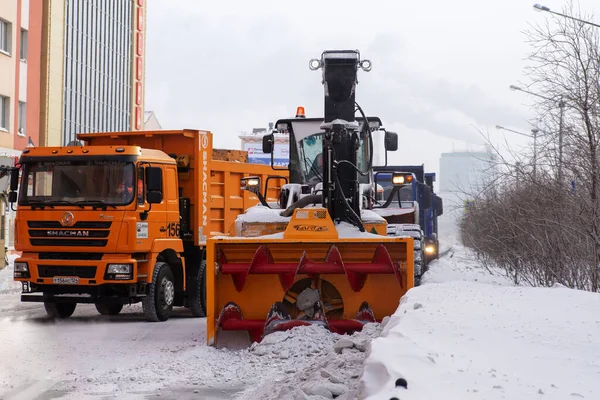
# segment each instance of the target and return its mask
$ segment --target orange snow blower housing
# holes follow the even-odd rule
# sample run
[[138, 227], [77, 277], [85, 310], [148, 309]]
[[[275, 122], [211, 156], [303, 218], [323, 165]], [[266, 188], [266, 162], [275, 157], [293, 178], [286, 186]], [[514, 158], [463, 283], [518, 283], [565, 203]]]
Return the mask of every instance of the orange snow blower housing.
[[[319, 59], [311, 60], [311, 69], [323, 69], [323, 82], [326, 86], [325, 105], [325, 118], [306, 118], [303, 111], [295, 118], [278, 120], [274, 132], [263, 137], [263, 152], [272, 155], [279, 150], [273, 146], [280, 136], [287, 136], [289, 145], [289, 183], [282, 186], [277, 205], [264, 201], [239, 216], [228, 237], [215, 237], [207, 239], [207, 343], [218, 347], [220, 336], [229, 331], [247, 332], [250, 341], [259, 341], [267, 334], [303, 325], [316, 324], [338, 333], [350, 333], [361, 329], [365, 323], [379, 321], [396, 310], [403, 295], [414, 285], [413, 245], [411, 237], [387, 237], [387, 222], [372, 211], [375, 188], [372, 180], [373, 130], [384, 131], [386, 151], [397, 151], [397, 134], [382, 130], [380, 118], [367, 118], [355, 102], [354, 97], [358, 67], [370, 71], [370, 62], [361, 59], [358, 51], [325, 51]], [[259, 195], [260, 177], [243, 178], [242, 187]], [[360, 110], [362, 118], [355, 118], [355, 105]]]

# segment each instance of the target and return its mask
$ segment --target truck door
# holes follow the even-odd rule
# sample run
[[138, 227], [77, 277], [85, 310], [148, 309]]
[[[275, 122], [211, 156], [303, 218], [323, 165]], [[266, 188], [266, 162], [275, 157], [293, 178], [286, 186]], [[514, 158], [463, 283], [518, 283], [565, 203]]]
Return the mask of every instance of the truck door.
[[175, 166], [166, 165], [165, 167], [164, 192], [164, 198], [166, 202], [166, 219], [167, 237], [172, 238], [180, 238], [180, 219], [179, 206], [178, 181], [177, 170]]
[[[160, 202], [149, 204], [148, 181], [148, 167], [144, 166], [139, 168], [138, 179], [138, 209], [150, 210], [144, 213], [146, 218], [142, 218], [137, 222], [136, 233], [136, 240], [139, 244], [143, 239], [148, 239], [150, 246], [153, 239], [168, 237], [167, 218], [167, 202], [165, 188], [169, 184], [165, 179], [165, 173], [164, 166], [157, 168], [152, 168], [156, 171], [160, 171], [161, 178], [160, 190], [162, 194], [162, 198]], [[143, 188], [140, 194], [140, 186]]]

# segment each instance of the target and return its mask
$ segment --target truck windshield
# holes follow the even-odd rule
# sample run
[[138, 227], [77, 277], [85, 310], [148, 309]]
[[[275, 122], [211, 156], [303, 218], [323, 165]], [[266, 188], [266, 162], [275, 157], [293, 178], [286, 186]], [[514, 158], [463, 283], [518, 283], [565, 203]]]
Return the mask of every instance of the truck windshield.
[[[322, 145], [322, 133], [319, 132], [306, 137], [298, 142], [298, 146], [300, 161], [305, 182], [311, 184], [315, 184], [322, 181], [323, 162]], [[368, 165], [367, 141], [364, 139], [360, 139], [359, 149], [357, 157], [357, 166], [359, 170], [364, 171]], [[370, 178], [359, 176], [359, 183], [368, 183]]]
[[[392, 174], [378, 174], [376, 181], [377, 185], [380, 186], [383, 191], [378, 200], [385, 202], [391, 194], [394, 186], [392, 182]], [[398, 194], [392, 201], [393, 204], [398, 204], [398, 199], [403, 202], [408, 202], [413, 201], [412, 194], [412, 186], [404, 186], [399, 189]]]
[[19, 204], [25, 205], [37, 203], [48, 205], [60, 205], [77, 204], [81, 205], [98, 203], [109, 205], [124, 205], [129, 204], [133, 201], [135, 193], [134, 178], [135, 173], [134, 163], [107, 159], [99, 160], [74, 161], [62, 159], [49, 161], [32, 161], [25, 164], [21, 186]]

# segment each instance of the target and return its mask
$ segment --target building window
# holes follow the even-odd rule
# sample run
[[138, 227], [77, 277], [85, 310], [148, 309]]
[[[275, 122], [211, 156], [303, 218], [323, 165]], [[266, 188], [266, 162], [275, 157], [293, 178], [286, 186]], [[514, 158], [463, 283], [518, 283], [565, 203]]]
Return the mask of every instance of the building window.
[[18, 110], [18, 135], [21, 136], [25, 136], [26, 134], [26, 103], [24, 102], [19, 101]]
[[11, 48], [11, 28], [12, 24], [6, 21], [0, 19], [0, 51], [10, 54]]
[[21, 60], [25, 61], [27, 60], [28, 48], [28, 31], [25, 29], [21, 29], [20, 44], [20, 58]]
[[10, 102], [8, 97], [2, 96], [0, 94], [0, 129], [2, 129], [8, 131], [9, 129], [9, 114], [10, 110], [9, 109]]

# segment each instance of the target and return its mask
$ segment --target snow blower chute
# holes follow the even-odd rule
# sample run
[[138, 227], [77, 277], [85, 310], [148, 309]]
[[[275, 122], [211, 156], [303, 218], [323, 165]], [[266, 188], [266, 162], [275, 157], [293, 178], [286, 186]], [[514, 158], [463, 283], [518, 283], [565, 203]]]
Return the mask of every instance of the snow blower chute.
[[[396, 151], [398, 146], [397, 134], [382, 129], [380, 118], [366, 116], [355, 101], [358, 68], [368, 71], [372, 68], [369, 60], [361, 60], [359, 51], [324, 51], [320, 59], [310, 60], [311, 70], [322, 69], [325, 92], [325, 118], [306, 118], [301, 107], [296, 118], [278, 120], [274, 132], [263, 137], [263, 152], [271, 155], [271, 163], [275, 169], [273, 154], [280, 137], [287, 136], [289, 145], [289, 170], [290, 182], [282, 187], [278, 204], [266, 203], [258, 188], [262, 187], [259, 178], [245, 178], [242, 185], [261, 199], [261, 205], [249, 209], [237, 219], [229, 237], [207, 239], [207, 343], [218, 346], [220, 337], [229, 332], [246, 333], [251, 341], [259, 341], [267, 334], [303, 325], [318, 324], [336, 333], [350, 333], [361, 329], [365, 323], [378, 321], [396, 311], [401, 297], [414, 285], [412, 238], [386, 237], [386, 221], [371, 211], [375, 192], [372, 180], [373, 130], [383, 131], [386, 151]], [[360, 117], [354, 117], [358, 109]]]

